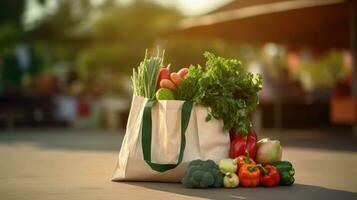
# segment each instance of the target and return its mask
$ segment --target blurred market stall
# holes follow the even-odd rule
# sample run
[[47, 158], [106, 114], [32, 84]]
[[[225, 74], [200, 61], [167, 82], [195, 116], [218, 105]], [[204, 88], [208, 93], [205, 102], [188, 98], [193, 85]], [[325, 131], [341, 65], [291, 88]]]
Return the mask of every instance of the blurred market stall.
[[[270, 65], [279, 70], [273, 82], [274, 126], [279, 129], [285, 124], [298, 119], [303, 122], [302, 126], [319, 121], [311, 120], [330, 116], [332, 123], [343, 124], [357, 124], [357, 69], [356, 65], [357, 51], [357, 30], [357, 5], [355, 1], [339, 0], [259, 0], [240, 1], [236, 0], [205, 15], [185, 19], [181, 21], [177, 30], [167, 33], [166, 38], [178, 37], [193, 38], [220, 38], [233, 43], [242, 44], [246, 43], [260, 45], [271, 42], [263, 48], [270, 57]], [[294, 98], [287, 100], [293, 96], [288, 90], [294, 90], [288, 83], [287, 77], [299, 68], [302, 87], [307, 91], [318, 90], [316, 97], [324, 96], [323, 85], [327, 86], [328, 91], [338, 86], [330, 100], [330, 113], [327, 111], [329, 107], [314, 97], [315, 101], [306, 101]], [[320, 61], [309, 64], [304, 63], [307, 57], [318, 57]], [[347, 66], [354, 69], [347, 69], [348, 73], [342, 74], [340, 69]], [[281, 58], [281, 53], [287, 57], [287, 64]], [[290, 72], [286, 72], [282, 65], [287, 65]], [[301, 120], [307, 116], [308, 121]], [[343, 53], [339, 58], [338, 51]], [[267, 109], [270, 116], [272, 110]], [[351, 78], [353, 72], [355, 78]], [[331, 52], [331, 48], [336, 50]]]

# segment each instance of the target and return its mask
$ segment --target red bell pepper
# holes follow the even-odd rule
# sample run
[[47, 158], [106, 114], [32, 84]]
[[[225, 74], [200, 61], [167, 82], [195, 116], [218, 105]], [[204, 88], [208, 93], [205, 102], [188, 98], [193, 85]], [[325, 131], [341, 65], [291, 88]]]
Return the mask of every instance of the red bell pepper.
[[238, 171], [238, 175], [240, 183], [240, 185], [241, 185], [245, 187], [255, 187], [259, 185], [260, 179], [260, 173], [261, 173], [257, 166], [251, 165], [243, 165]]
[[278, 185], [280, 181], [280, 176], [279, 172], [276, 167], [275, 167], [271, 165], [265, 165], [264, 167], [260, 164], [256, 165], [259, 167], [261, 171], [260, 182], [263, 186], [268, 187], [272, 187]]
[[255, 132], [253, 131], [249, 132], [247, 136], [245, 137], [236, 133], [234, 129], [231, 129], [230, 132], [231, 140], [230, 153], [230, 157], [234, 159], [235, 158], [241, 155], [245, 155], [246, 152], [249, 152], [249, 157], [253, 159], [254, 159], [257, 151], [257, 137]]

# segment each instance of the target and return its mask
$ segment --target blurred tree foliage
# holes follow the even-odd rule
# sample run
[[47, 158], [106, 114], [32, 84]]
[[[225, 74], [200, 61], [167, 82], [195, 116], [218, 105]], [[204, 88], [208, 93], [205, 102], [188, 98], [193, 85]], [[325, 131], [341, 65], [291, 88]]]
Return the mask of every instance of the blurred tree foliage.
[[12, 54], [15, 46], [22, 38], [23, 32], [21, 21], [25, 6], [25, 0], [2, 0], [0, 8], [0, 54], [1, 56]]
[[[46, 61], [47, 65], [51, 65], [55, 62], [62, 61], [74, 61], [77, 57], [80, 51], [87, 46], [86, 42], [90, 40], [89, 36], [84, 34], [81, 35], [77, 33], [87, 21], [92, 10], [92, 8], [88, 0], [78, 0], [74, 1], [70, 0], [57, 0], [57, 6], [54, 12], [45, 14], [41, 19], [34, 22], [33, 27], [28, 33], [29, 38], [36, 49]], [[49, 0], [39, 0], [44, 8]]]
[[[117, 81], [122, 77], [128, 77], [132, 72], [132, 68], [137, 66], [144, 55], [145, 49], [149, 48], [153, 53], [159, 48], [166, 49], [165, 63], [171, 63], [174, 70], [192, 64], [201, 64], [205, 62], [202, 55], [205, 51], [210, 51], [223, 56], [236, 57], [240, 53], [238, 48], [220, 40], [208, 39], [164, 38], [162, 33], [174, 30], [178, 22], [183, 16], [174, 8], [163, 7], [148, 0], [135, 0], [127, 4], [121, 4], [114, 0], [105, 0], [101, 5], [94, 5], [88, 0], [33, 0], [41, 7], [44, 12], [41, 18], [33, 22], [26, 34], [26, 39], [41, 58], [42, 69], [50, 73], [58, 63], [64, 63], [78, 73], [81, 82], [86, 86], [102, 85], [107, 91], [118, 93], [128, 86], [123, 86]], [[18, 10], [12, 15], [17, 17], [15, 21], [20, 22], [26, 0], [6, 0], [10, 6]], [[22, 33], [11, 27], [6, 27], [3, 35], [13, 36], [13, 38], [20, 38], [14, 33]], [[55, 9], [48, 9], [48, 4], [55, 2]], [[21, 5], [22, 9], [12, 5]], [[6, 13], [2, 15], [11, 15]]]
[[151, 47], [153, 43], [160, 33], [173, 28], [181, 17], [180, 13], [176, 10], [172, 8], [164, 8], [148, 1], [136, 1], [128, 5], [122, 5], [118, 4], [113, 1], [108, 1], [99, 8], [100, 17], [95, 20], [91, 34], [92, 40], [86, 49], [81, 52], [78, 58], [78, 68], [83, 78], [90, 79], [94, 79], [98, 71], [104, 70], [121, 75], [126, 75], [131, 74], [132, 68], [137, 66], [139, 62], [144, 56], [145, 49]]
[[21, 71], [17, 63], [15, 55], [15, 49], [17, 44], [22, 40], [23, 36], [23, 32], [21, 24], [22, 14], [24, 10], [25, 6], [25, 0], [2, 0], [0, 7], [0, 90], [1, 92], [3, 87], [18, 87], [21, 82]]
[[21, 26], [21, 20], [22, 16], [25, 6], [25, 0], [3, 0], [1, 1], [0, 12], [0, 24], [6, 23], [10, 23], [14, 24], [19, 27]]

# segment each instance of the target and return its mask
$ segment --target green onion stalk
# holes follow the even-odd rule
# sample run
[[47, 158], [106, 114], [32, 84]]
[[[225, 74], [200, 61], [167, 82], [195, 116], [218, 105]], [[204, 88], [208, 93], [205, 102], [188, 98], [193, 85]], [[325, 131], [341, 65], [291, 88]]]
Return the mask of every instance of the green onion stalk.
[[158, 51], [157, 55], [153, 57], [148, 58], [148, 50], [146, 50], [144, 60], [140, 62], [140, 64], [137, 69], [137, 71], [134, 67], [133, 71], [132, 80], [133, 84], [134, 94], [138, 96], [142, 96], [148, 98], [154, 98], [157, 86], [157, 83], [159, 75], [160, 68], [163, 66], [164, 56], [164, 50], [160, 55], [160, 51]]

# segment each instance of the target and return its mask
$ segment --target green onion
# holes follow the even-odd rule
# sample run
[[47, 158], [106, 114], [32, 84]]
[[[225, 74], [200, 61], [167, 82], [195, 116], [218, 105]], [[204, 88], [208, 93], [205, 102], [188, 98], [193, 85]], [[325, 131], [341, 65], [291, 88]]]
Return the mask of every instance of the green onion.
[[140, 64], [137, 69], [137, 72], [134, 67], [133, 71], [132, 80], [133, 84], [134, 94], [138, 96], [142, 96], [148, 98], [154, 98], [156, 90], [159, 73], [160, 69], [163, 65], [164, 55], [164, 50], [161, 55], [159, 51], [158, 50], [157, 56], [148, 58], [148, 50], [146, 50], [144, 60], [140, 62]]

